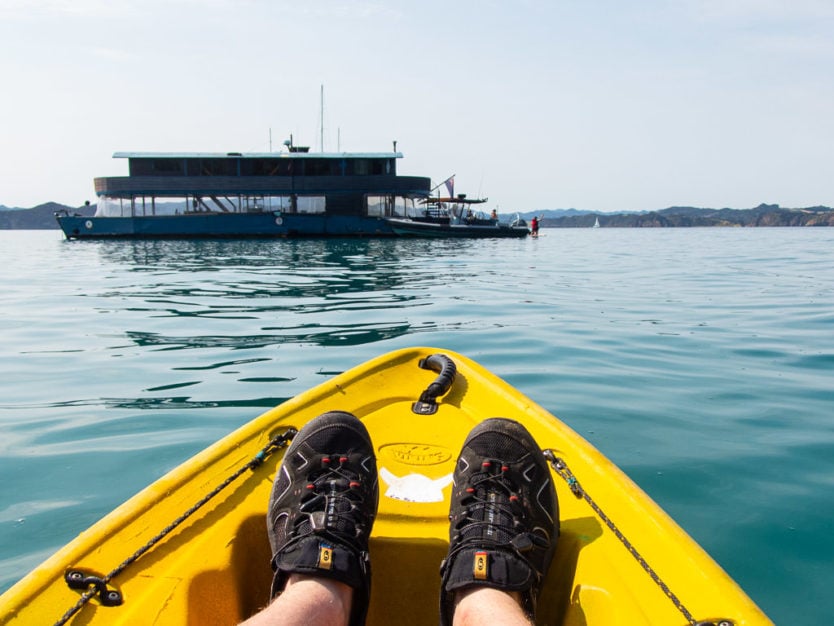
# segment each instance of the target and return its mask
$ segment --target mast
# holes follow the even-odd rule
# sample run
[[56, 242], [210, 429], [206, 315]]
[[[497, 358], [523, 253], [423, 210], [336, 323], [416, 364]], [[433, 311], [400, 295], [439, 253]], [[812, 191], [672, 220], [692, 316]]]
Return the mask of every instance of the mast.
[[321, 118], [320, 122], [321, 142], [320, 144], [321, 148], [321, 152], [324, 152], [324, 88], [322, 83], [320, 90], [320, 110]]

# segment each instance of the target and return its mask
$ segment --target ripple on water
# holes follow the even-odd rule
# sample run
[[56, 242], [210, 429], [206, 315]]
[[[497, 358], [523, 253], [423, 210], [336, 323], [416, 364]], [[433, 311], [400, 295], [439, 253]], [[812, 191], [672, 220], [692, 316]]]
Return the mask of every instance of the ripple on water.
[[388, 240], [64, 242], [57, 233], [0, 233], [0, 263], [16, 271], [0, 277], [4, 295], [0, 368], [0, 576], [0, 589], [133, 493], [260, 412], [371, 357], [398, 347], [427, 344], [468, 354], [564, 420], [623, 468], [725, 567], [777, 623], [827, 623], [834, 607], [825, 584], [832, 579], [834, 442], [830, 374], [834, 360], [834, 262], [830, 253], [834, 237], [827, 229], [604, 229], [547, 230], [538, 240], [465, 242]]

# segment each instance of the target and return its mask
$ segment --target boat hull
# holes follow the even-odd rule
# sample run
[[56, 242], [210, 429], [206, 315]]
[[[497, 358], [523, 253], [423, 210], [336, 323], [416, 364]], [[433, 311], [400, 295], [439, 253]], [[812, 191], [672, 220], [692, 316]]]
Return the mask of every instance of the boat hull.
[[[63, 580], [67, 569], [103, 576], [117, 572], [106, 584], [124, 597], [121, 606], [107, 607], [95, 597], [83, 606], [70, 624], [234, 624], [256, 612], [267, 601], [271, 577], [269, 549], [264, 518], [272, 480], [284, 450], [276, 451], [249, 469], [248, 465], [275, 436], [302, 425], [324, 411], [338, 409], [354, 412], [366, 425], [373, 439], [380, 470], [380, 507], [369, 545], [374, 575], [368, 624], [436, 624], [440, 582], [437, 568], [448, 547], [449, 482], [459, 448], [472, 427], [489, 416], [502, 415], [522, 421], [541, 446], [563, 459], [586, 491], [651, 567], [658, 577], [697, 620], [725, 618], [737, 626], [772, 623], [717, 564], [620, 470], [565, 424], [477, 364], [460, 355], [445, 351], [457, 366], [457, 377], [432, 414], [414, 415], [411, 405], [438, 375], [419, 364], [438, 350], [413, 347], [386, 354], [348, 371], [268, 411], [160, 479], [86, 531], [0, 597], [0, 614], [8, 625], [52, 623], [77, 603], [81, 592], [69, 589]], [[680, 610], [587, 503], [553, 473], [560, 504], [561, 536], [539, 603], [539, 622], [569, 626], [685, 624]], [[218, 495], [160, 539], [159, 533], [240, 468], [246, 470]], [[130, 562], [155, 537], [155, 546]]]
[[387, 222], [396, 235], [409, 237], [464, 238], [521, 238], [526, 236], [530, 233], [526, 227], [515, 227], [504, 224], [482, 225], [454, 224], [445, 224], [405, 219], [387, 218]]
[[174, 238], [181, 239], [214, 238], [245, 238], [394, 236], [394, 232], [384, 218], [350, 215], [290, 214], [273, 213], [208, 213], [200, 214], [142, 217], [87, 217], [71, 215], [58, 215], [57, 220], [67, 239], [101, 239], [110, 238], [133, 239]]

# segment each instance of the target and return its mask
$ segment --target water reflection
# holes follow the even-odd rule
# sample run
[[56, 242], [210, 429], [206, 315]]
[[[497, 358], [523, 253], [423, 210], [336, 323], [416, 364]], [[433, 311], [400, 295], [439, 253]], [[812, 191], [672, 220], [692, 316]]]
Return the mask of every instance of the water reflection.
[[381, 265], [409, 265], [413, 262], [448, 256], [457, 256], [480, 243], [474, 240], [382, 239], [295, 239], [291, 240], [169, 240], [95, 241], [73, 242], [96, 246], [103, 262], [127, 266], [137, 271], [153, 271], [161, 269], [173, 269], [177, 271], [196, 271], [200, 270], [219, 271], [224, 267], [270, 268], [343, 267], [353, 270], [373, 269]]
[[[158, 350], [178, 350], [200, 348], [236, 350], [291, 344], [311, 344], [321, 346], [353, 346], [382, 341], [413, 333], [437, 330], [437, 323], [409, 321], [405, 310], [432, 305], [433, 291], [448, 283], [452, 267], [475, 242], [381, 239], [262, 240], [154, 240], [83, 242], [96, 247], [108, 275], [105, 290], [85, 294], [96, 299], [95, 309], [101, 313], [128, 312], [140, 323], [123, 332], [133, 345]], [[214, 324], [194, 326], [194, 334], [168, 334], [147, 326], [151, 319], [168, 317], [211, 320]], [[223, 323], [251, 319], [243, 334]]]
[[[280, 330], [284, 331], [249, 335], [198, 335], [190, 336], [131, 331], [124, 333], [137, 346], [162, 350], [202, 349], [209, 348], [214, 349], [241, 350], [262, 348], [284, 344], [312, 344], [320, 346], [354, 346], [386, 340], [412, 333], [433, 331], [438, 327], [434, 324], [422, 325], [418, 327], [408, 323], [391, 324], [358, 322], [353, 324], [334, 325], [328, 328], [311, 325], [307, 327], [283, 328], [264, 328], [263, 330]], [[200, 369], [216, 369], [224, 366], [217, 364], [211, 364]]]
[[[333, 239], [322, 240], [255, 241], [251, 240], [210, 241], [120, 241], [86, 242], [96, 245], [103, 261], [122, 284], [96, 295], [105, 298], [101, 310], [110, 312], [113, 304], [127, 301], [126, 310], [159, 317], [209, 317], [219, 319], [256, 319], [277, 314], [284, 316], [299, 314], [342, 314], [346, 312], [400, 309], [425, 305], [432, 289], [449, 281], [449, 258], [459, 258], [472, 243], [448, 241]], [[152, 273], [156, 279], [125, 282], [132, 272]], [[295, 335], [304, 325], [291, 325], [279, 328]], [[403, 332], [400, 328], [382, 331], [382, 338]], [[335, 335], [342, 336], [347, 329], [335, 329]]]

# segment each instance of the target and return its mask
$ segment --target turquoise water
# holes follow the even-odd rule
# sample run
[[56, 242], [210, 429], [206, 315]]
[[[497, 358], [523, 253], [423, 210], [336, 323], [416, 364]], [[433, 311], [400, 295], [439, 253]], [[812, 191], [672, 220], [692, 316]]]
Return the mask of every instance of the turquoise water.
[[184, 242], [67, 242], [56, 232], [0, 231], [0, 286], [3, 296], [0, 329], [0, 590], [6, 589], [42, 559], [148, 483], [266, 409], [370, 357], [404, 346], [428, 345], [462, 352], [482, 363], [571, 425], [625, 470], [704, 547], [778, 624], [828, 624], [834, 608], [829, 588], [834, 573], [834, 229], [546, 229], [538, 240], [508, 241], [357, 240]]

